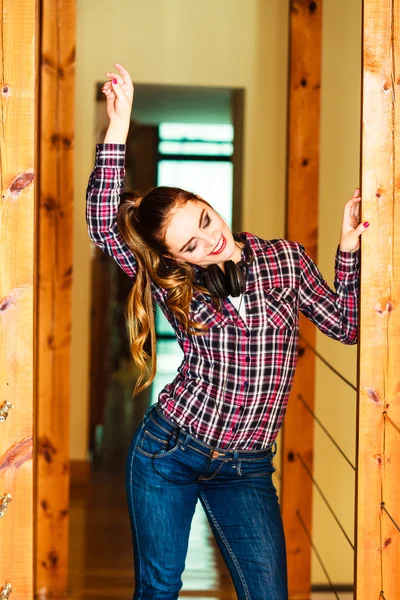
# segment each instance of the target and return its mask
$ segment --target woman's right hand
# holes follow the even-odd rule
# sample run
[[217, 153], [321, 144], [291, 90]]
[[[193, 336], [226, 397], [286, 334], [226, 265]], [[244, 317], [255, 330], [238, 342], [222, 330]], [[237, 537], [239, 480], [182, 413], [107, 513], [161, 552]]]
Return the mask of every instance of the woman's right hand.
[[106, 72], [105, 75], [112, 79], [103, 85], [102, 90], [106, 97], [106, 105], [107, 111], [110, 121], [110, 128], [117, 129], [128, 132], [129, 127], [134, 93], [134, 89], [131, 78], [127, 70], [120, 63], [114, 63], [119, 73], [111, 72]]

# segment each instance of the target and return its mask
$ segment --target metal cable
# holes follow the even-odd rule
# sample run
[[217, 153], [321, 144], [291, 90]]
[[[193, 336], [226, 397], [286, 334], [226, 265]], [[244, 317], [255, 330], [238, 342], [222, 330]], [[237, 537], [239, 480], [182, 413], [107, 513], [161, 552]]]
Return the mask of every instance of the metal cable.
[[296, 515], [300, 522], [309, 541], [311, 546], [314, 551], [319, 562], [321, 566], [332, 590], [337, 600], [341, 600], [336, 590], [333, 585], [326, 568], [313, 542], [310, 534], [301, 516], [300, 512], [296, 509]]
[[380, 506], [385, 512], [393, 523], [399, 532], [400, 532], [400, 528], [399, 526], [386, 508], [385, 503], [386, 502], [381, 502]]
[[307, 341], [301, 334], [300, 337], [302, 340], [319, 359], [329, 368], [341, 379], [354, 390], [357, 391], [357, 387], [355, 386], [336, 369], [310, 344]]
[[327, 499], [322, 490], [316, 481], [307, 465], [304, 460], [302, 456], [297, 452], [297, 456], [310, 479], [315, 486], [335, 520], [353, 550], [354, 550], [354, 545], [345, 530]]
[[357, 470], [355, 466], [340, 447], [338, 444], [323, 424], [316, 415], [312, 408], [310, 406], [305, 400], [301, 394], [298, 394], [298, 399], [303, 403], [306, 408], [310, 413], [318, 424], [338, 450], [354, 471]]
[[400, 429], [396, 424], [389, 416], [386, 410], [385, 412], [384, 410], [383, 414], [384, 418], [389, 421], [394, 428], [400, 433]]

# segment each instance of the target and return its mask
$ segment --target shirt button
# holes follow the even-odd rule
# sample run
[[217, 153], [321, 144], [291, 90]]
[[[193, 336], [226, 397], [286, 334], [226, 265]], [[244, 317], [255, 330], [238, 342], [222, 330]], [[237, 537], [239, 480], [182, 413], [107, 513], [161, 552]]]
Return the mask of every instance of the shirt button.
[[245, 389], [246, 388], [248, 387], [248, 381], [244, 381], [243, 385]]
[[248, 331], [246, 331], [246, 337], [249, 337], [250, 336], [250, 332]]
[[244, 408], [242, 404], [239, 408], [239, 412], [242, 413], [244, 412]]
[[247, 356], [246, 358], [246, 362], [250, 362], [251, 359], [250, 356]]

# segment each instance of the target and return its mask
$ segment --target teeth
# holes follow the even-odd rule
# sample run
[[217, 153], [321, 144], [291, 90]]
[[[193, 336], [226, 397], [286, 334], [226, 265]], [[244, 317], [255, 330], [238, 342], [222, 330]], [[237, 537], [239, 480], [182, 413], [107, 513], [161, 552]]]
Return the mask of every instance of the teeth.
[[220, 242], [217, 247], [214, 248], [213, 252], [218, 252], [222, 246], [223, 244], [223, 239], [221, 234]]

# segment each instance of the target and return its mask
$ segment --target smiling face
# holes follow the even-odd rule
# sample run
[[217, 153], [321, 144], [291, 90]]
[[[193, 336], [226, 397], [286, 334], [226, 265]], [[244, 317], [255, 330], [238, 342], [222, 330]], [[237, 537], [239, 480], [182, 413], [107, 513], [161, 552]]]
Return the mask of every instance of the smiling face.
[[229, 226], [208, 204], [199, 200], [193, 200], [175, 209], [172, 213], [166, 229], [165, 240], [172, 256], [175, 260], [188, 262], [205, 268], [211, 264], [218, 264], [222, 266], [225, 261], [230, 260], [239, 261], [241, 257], [241, 250], [236, 244]]

